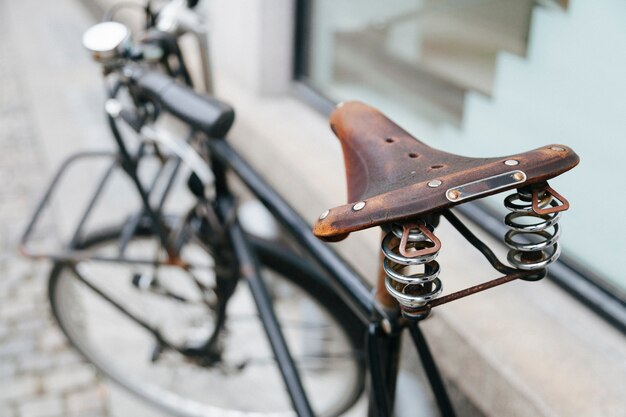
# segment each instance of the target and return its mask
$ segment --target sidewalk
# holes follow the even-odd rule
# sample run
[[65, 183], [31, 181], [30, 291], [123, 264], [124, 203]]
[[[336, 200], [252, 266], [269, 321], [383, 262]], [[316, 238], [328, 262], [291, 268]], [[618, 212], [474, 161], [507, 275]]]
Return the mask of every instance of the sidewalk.
[[[80, 45], [83, 30], [93, 22], [79, 1], [68, 0], [46, 2], [28, 0], [17, 2], [0, 2], [0, 185], [0, 317], [0, 417], [76, 417], [155, 416], [155, 412], [98, 375], [95, 369], [71, 349], [51, 318], [46, 289], [50, 264], [43, 262], [30, 262], [15, 253], [16, 244], [37, 199], [62, 158], [76, 149], [94, 147], [103, 148], [110, 142], [103, 119], [100, 74]], [[55, 229], [69, 217], [64, 210], [58, 210], [53, 224], [48, 223], [45, 227]]]
[[46, 277], [49, 267], [40, 263], [32, 263], [15, 255], [15, 245], [26, 219], [26, 213], [31, 212], [35, 195], [41, 192], [46, 180], [46, 162], [42, 154], [41, 138], [26, 96], [24, 81], [16, 56], [16, 49], [22, 47], [11, 32], [7, 4], [3, 2], [0, 6], [0, 180], [2, 184], [0, 207], [0, 415], [8, 417], [63, 416], [107, 416], [106, 391], [95, 371], [67, 346], [65, 339], [50, 318], [46, 295]]

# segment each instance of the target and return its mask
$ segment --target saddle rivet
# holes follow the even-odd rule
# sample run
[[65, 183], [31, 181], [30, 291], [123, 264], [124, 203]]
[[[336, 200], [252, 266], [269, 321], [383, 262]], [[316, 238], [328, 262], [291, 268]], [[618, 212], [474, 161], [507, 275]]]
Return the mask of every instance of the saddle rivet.
[[508, 166], [515, 166], [519, 164], [519, 161], [511, 159], [509, 160], [504, 161], [504, 164]]
[[361, 202], [357, 202], [352, 208], [354, 211], [358, 211], [363, 209], [365, 207], [366, 203], [363, 201], [359, 201]]
[[521, 181], [525, 179], [525, 177], [523, 173], [518, 171], [513, 174], [513, 178], [517, 181]]
[[329, 214], [329, 210], [324, 211], [319, 217], [319, 220], [322, 220], [326, 218]]
[[428, 185], [430, 188], [434, 188], [439, 187], [442, 183], [442, 181], [440, 180], [433, 180], [429, 182]]
[[560, 146], [553, 146], [549, 149], [556, 151], [565, 151], [565, 148], [564, 148]]
[[452, 189], [454, 190], [449, 190], [447, 193], [447, 197], [451, 200], [456, 200], [460, 198], [461, 194], [458, 190]]

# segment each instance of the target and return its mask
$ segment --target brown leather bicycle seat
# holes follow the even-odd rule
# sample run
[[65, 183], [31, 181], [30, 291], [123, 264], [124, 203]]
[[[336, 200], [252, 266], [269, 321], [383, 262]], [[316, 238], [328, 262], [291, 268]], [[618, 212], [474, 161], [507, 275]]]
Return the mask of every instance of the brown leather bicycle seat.
[[333, 208], [323, 214], [314, 226], [313, 231], [317, 237], [330, 241], [342, 240], [351, 232], [387, 223], [405, 220], [440, 210], [471, 200], [507, 190], [543, 182], [573, 168], [579, 163], [579, 158], [574, 151], [563, 145], [549, 145], [525, 153], [497, 158], [471, 158], [452, 154], [431, 148], [409, 134], [376, 109], [359, 102], [348, 102], [338, 107], [330, 117], [331, 127], [341, 142], [346, 167], [349, 204]]

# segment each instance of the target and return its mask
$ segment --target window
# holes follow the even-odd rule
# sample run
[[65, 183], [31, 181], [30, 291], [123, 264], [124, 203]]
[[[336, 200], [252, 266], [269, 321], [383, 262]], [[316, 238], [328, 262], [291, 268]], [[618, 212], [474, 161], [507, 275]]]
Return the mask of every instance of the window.
[[[473, 156], [489, 156], [514, 154], [552, 143], [566, 143], [581, 155], [581, 166], [550, 183], [572, 202], [572, 210], [563, 214], [563, 248], [569, 259], [600, 276], [617, 293], [626, 294], [626, 280], [621, 271], [620, 255], [625, 251], [621, 234], [626, 228], [626, 220], [622, 214], [626, 198], [620, 191], [623, 177], [614, 171], [624, 164], [618, 155], [626, 153], [626, 126], [618, 113], [626, 96], [626, 58], [609, 39], [626, 39], [626, 29], [615, 16], [624, 12], [604, 7], [589, 13], [571, 6], [567, 9], [553, 7], [557, 2], [523, 0], [396, 0], [385, 2], [374, 0], [301, 0], [297, 67], [297, 77], [333, 102], [356, 99], [377, 106], [407, 130], [425, 142], [450, 152]], [[488, 199], [489, 205], [503, 212], [502, 197]], [[600, 196], [611, 196], [611, 203], [602, 203]], [[591, 25], [600, 29], [590, 32]]]
[[306, 3], [311, 30], [306, 37], [303, 74], [311, 84], [333, 100], [351, 97], [365, 101], [398, 106], [413, 114], [419, 114], [428, 124], [446, 122], [457, 124], [461, 121], [465, 91], [472, 90], [489, 94], [492, 88], [496, 58], [499, 52], [504, 51], [520, 54], [525, 52], [528, 27], [532, 0], [487, 1], [397, 0], [386, 2], [375, 0], [314, 0]]

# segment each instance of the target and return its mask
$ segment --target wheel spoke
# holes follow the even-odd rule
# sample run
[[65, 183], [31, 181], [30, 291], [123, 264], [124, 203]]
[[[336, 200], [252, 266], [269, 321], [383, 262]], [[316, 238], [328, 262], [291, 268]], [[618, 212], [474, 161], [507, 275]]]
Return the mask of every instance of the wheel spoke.
[[[134, 264], [80, 260], [74, 268], [58, 263], [51, 279], [53, 310], [64, 331], [84, 355], [104, 372], [129, 389], [175, 414], [184, 411], [191, 415], [202, 409], [209, 415], [224, 415], [223, 411], [252, 410], [273, 415], [291, 415], [281, 379], [246, 286], [240, 284], [229, 301], [226, 313], [226, 327], [215, 334], [216, 311], [206, 304], [213, 305], [215, 278], [209, 251], [189, 243], [180, 251], [189, 268], [180, 268], [162, 263], [154, 247], [159, 243], [151, 236], [133, 236], [127, 243], [124, 255], [136, 259], [156, 259], [160, 262]], [[316, 410], [343, 410], [355, 401], [363, 383], [362, 354], [353, 348], [357, 342], [350, 338], [341, 324], [348, 318], [352, 326], [359, 321], [346, 314], [347, 306], [340, 314], [333, 312], [338, 303], [315, 298], [293, 282], [291, 276], [279, 273], [285, 262], [281, 261], [268, 268], [274, 303], [280, 324]], [[115, 254], [117, 240], [112, 236], [97, 240], [86, 249], [101, 256]], [[223, 356], [210, 356], [210, 352], [203, 353], [201, 347], [213, 339]], [[306, 285], [306, 275], [297, 271], [293, 278]], [[143, 284], [132, 279], [138, 274], [145, 276]], [[261, 404], [253, 398], [264, 398]], [[155, 352], [159, 343], [163, 349]]]

